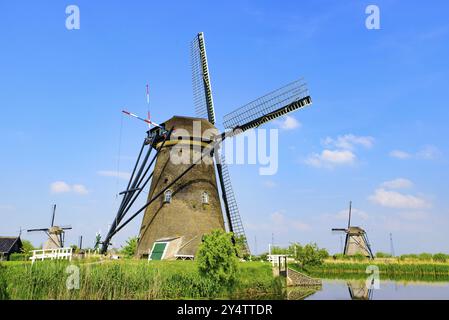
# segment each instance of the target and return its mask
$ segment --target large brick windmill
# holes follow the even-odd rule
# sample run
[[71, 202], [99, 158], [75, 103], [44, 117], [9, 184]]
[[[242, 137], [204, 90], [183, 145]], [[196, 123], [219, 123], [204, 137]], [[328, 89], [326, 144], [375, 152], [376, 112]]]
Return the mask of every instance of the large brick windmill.
[[[103, 243], [102, 252], [106, 252], [112, 237], [140, 213], [145, 212], [139, 233], [137, 252], [138, 257], [149, 255], [151, 259], [185, 259], [194, 257], [204, 234], [208, 233], [215, 229], [226, 229], [244, 240], [246, 252], [249, 252], [244, 230], [224, 156], [220, 154], [219, 147], [223, 140], [261, 125], [312, 103], [305, 81], [299, 80], [266, 95], [248, 104], [225, 116], [223, 124], [227, 130], [221, 134], [215, 126], [216, 122], [213, 98], [203, 33], [199, 33], [191, 43], [194, 102], [197, 117], [175, 116], [161, 124], [156, 124], [148, 119], [138, 118], [155, 127], [148, 130], [126, 189], [121, 194], [123, 198], [117, 214]], [[147, 184], [150, 186], [146, 203], [128, 218], [123, 220]], [[150, 159], [153, 149], [156, 154]]]

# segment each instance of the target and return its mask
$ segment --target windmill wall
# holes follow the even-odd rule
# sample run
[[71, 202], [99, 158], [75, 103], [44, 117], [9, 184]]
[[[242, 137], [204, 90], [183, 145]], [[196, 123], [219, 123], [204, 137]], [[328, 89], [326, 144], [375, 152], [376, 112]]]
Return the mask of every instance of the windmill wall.
[[[140, 257], [146, 256], [152, 248], [155, 241], [171, 238], [181, 238], [179, 249], [176, 254], [183, 255], [195, 255], [204, 235], [215, 229], [224, 229], [224, 224], [216, 178], [214, 161], [209, 157], [209, 164], [202, 162], [197, 165], [170, 188], [172, 194], [171, 203], [166, 202], [163, 194], [146, 209], [141, 225], [137, 250], [136, 254]], [[157, 157], [148, 198], [151, 199], [173, 181], [188, 168], [191, 164], [175, 164], [170, 159], [170, 153], [177, 153], [180, 157], [182, 152], [190, 152], [190, 157], [201, 152], [201, 145], [205, 145], [217, 131], [207, 120], [196, 118], [175, 116], [164, 123], [167, 130], [174, 126], [176, 130], [171, 139], [167, 141]], [[184, 137], [180, 142], [176, 135], [180, 130], [184, 129], [194, 137], [188, 140]], [[201, 126], [201, 130], [193, 136], [193, 127], [194, 121]], [[203, 204], [203, 195], [206, 191], [209, 203]], [[208, 135], [202, 136], [207, 129]], [[191, 150], [193, 145], [197, 150]]]

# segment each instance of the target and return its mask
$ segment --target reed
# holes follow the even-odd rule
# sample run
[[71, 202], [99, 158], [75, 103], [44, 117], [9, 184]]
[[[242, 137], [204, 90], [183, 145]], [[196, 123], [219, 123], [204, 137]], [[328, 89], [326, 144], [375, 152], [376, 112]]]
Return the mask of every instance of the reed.
[[[253, 298], [279, 295], [283, 291], [279, 280], [273, 278], [271, 269], [268, 264], [257, 262], [240, 263], [236, 285], [231, 286], [225, 286], [199, 274], [194, 262], [188, 261], [155, 261], [151, 262], [131, 260], [122, 261], [107, 261], [100, 263], [86, 263], [62, 261], [49, 261], [37, 262], [33, 266], [29, 263], [2, 263], [0, 271], [0, 299], [87, 299], [91, 300], [116, 299], [195, 299], [220, 298]], [[70, 275], [66, 268], [71, 265], [79, 266], [79, 289], [68, 290], [65, 283]]]

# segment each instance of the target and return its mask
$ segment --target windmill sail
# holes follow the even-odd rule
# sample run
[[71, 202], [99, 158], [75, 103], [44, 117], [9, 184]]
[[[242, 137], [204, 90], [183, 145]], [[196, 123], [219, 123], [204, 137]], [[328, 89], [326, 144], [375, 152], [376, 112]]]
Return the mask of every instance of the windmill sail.
[[259, 126], [303, 107], [310, 105], [312, 101], [309, 95], [306, 82], [302, 79], [300, 79], [255, 100], [224, 116], [224, 126], [228, 129], [238, 129], [242, 132]]
[[215, 124], [215, 114], [210, 79], [209, 75], [207, 58], [204, 37], [204, 35], [201, 31], [194, 39], [191, 44], [191, 53], [192, 75], [193, 92], [196, 115], [203, 118], [207, 118], [211, 124]]
[[[223, 153], [220, 160], [221, 162], [219, 165], [217, 161], [217, 168], [220, 179], [222, 194], [225, 206], [225, 210], [227, 215], [228, 227], [230, 231], [234, 233], [234, 235], [242, 239], [245, 253], [250, 253], [248, 244], [242, 221], [240, 215], [237, 203], [235, 197], [228, 168], [226, 164], [225, 157]], [[218, 152], [215, 156], [218, 157]]]
[[[191, 47], [192, 77], [194, 104], [197, 117], [207, 118], [211, 124], [215, 124], [215, 113], [207, 59], [204, 37], [204, 33], [199, 33], [192, 42]], [[225, 161], [224, 154], [220, 157], [217, 151], [214, 155], [219, 179], [221, 188], [223, 201], [225, 209], [228, 227], [231, 232], [238, 237], [242, 237], [244, 241], [244, 251], [249, 254], [249, 248], [235, 197], [232, 186], [228, 169]]]

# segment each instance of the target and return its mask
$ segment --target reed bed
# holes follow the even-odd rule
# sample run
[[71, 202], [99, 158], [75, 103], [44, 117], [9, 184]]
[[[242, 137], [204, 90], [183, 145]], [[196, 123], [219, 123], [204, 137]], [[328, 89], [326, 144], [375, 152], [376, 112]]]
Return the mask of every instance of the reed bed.
[[[249, 299], [267, 297], [276, 297], [283, 291], [279, 279], [273, 279], [271, 268], [268, 264], [253, 262], [242, 263], [239, 269], [237, 282], [231, 286], [224, 286], [200, 275], [197, 271], [195, 263], [190, 261], [156, 261], [152, 262], [129, 260], [123, 261], [105, 261], [101, 263], [86, 263], [62, 261], [47, 261], [37, 262], [33, 266], [29, 263], [6, 263], [0, 264], [0, 299], [51, 299], [64, 300], [68, 299], [109, 300], [118, 299], [122, 300], [133, 299], [196, 299], [245, 298]], [[72, 265], [79, 267], [79, 289], [68, 290], [66, 282], [75, 275], [66, 268]]]

